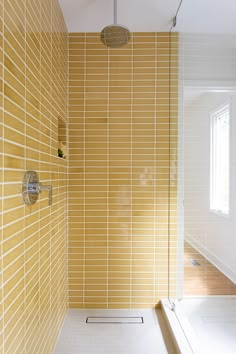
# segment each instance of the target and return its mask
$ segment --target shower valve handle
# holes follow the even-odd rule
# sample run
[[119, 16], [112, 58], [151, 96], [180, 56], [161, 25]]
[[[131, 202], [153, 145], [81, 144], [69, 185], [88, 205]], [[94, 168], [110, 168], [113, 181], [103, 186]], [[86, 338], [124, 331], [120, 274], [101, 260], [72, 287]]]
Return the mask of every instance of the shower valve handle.
[[24, 201], [26, 205], [31, 205], [35, 204], [38, 198], [39, 194], [43, 191], [48, 191], [48, 204], [52, 206], [52, 186], [50, 185], [42, 185], [39, 181], [38, 174], [34, 171], [27, 171], [24, 176], [22, 187], [22, 193]]
[[42, 185], [40, 182], [39, 184], [39, 193], [41, 193], [43, 191], [48, 191], [48, 204], [51, 205], [52, 205], [52, 186], [50, 185]]

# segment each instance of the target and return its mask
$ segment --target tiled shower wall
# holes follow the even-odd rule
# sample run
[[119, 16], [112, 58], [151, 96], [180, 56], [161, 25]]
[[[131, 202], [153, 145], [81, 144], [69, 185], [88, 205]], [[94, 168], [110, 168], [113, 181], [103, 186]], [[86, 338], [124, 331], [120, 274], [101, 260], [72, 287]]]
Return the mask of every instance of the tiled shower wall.
[[[67, 276], [66, 259], [67, 261], [66, 217], [67, 161], [57, 157], [58, 139], [58, 120], [62, 121], [66, 119], [67, 41], [67, 32], [57, 0], [0, 0], [0, 7], [0, 62], [1, 116], [0, 121], [1, 137], [0, 141], [1, 185], [0, 191], [1, 195], [1, 266], [0, 283], [3, 285], [0, 292], [1, 303], [0, 312], [0, 353], [51, 353], [61, 327], [67, 305]], [[25, 170], [34, 170], [38, 172], [41, 183], [53, 185], [53, 205], [49, 207], [47, 191], [40, 194], [39, 201], [33, 206], [24, 206], [21, 194], [21, 184]]]
[[[141, 308], [154, 306], [160, 298], [168, 296], [175, 287], [176, 206], [177, 178], [176, 164], [177, 160], [177, 80], [178, 64], [177, 35], [172, 35], [171, 58], [172, 66], [170, 71], [170, 38], [168, 33], [133, 33], [130, 43], [121, 49], [107, 49], [100, 41], [98, 33], [70, 33], [69, 38], [69, 253], [68, 257], [69, 277], [69, 307], [104, 308]], [[172, 99], [170, 108], [170, 83], [172, 87]], [[170, 272], [171, 283], [167, 281]]]

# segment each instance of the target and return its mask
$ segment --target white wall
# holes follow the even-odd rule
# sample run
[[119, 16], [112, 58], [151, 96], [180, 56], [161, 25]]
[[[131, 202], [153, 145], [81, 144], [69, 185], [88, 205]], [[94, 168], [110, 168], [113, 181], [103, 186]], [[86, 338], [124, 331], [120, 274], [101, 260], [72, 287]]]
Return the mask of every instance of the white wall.
[[[185, 157], [184, 161], [185, 181], [185, 238], [197, 248], [220, 269], [236, 282], [236, 234], [235, 236], [236, 224], [236, 123], [235, 121], [236, 115], [236, 94], [224, 93], [205, 93], [190, 103], [185, 105], [184, 126], [184, 137]], [[225, 217], [214, 213], [209, 210], [210, 204], [210, 124], [209, 113], [229, 100], [231, 101], [232, 114], [231, 121], [231, 141], [230, 145], [231, 155], [230, 164], [231, 168], [230, 199], [230, 217]]]
[[[235, 38], [231, 36], [220, 36], [184, 35], [184, 81], [186, 85], [191, 81], [192, 89], [185, 87], [184, 114], [184, 170], [185, 180], [184, 184], [185, 214], [185, 239], [200, 250], [206, 257], [236, 283], [236, 184], [236, 94], [232, 92], [217, 93], [212, 90], [202, 90], [202, 86], [218, 87], [228, 85], [235, 86], [236, 75]], [[231, 128], [231, 157], [230, 214], [229, 218], [209, 212], [210, 200], [210, 126], [209, 113], [227, 101], [231, 100], [232, 107]]]
[[184, 47], [183, 51], [184, 71], [184, 80], [226, 81], [236, 81], [236, 36], [230, 35], [214, 35], [192, 34], [185, 34], [183, 37]]

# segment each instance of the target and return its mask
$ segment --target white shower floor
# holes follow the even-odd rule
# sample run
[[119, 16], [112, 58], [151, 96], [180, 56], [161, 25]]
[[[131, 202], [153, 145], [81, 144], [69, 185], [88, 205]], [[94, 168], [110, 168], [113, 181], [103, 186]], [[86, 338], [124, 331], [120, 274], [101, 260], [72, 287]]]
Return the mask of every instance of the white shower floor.
[[186, 334], [190, 334], [189, 340], [195, 353], [208, 354], [212, 353], [217, 354], [236, 354], [236, 297], [211, 297], [209, 298], [187, 298], [177, 303], [176, 310], [178, 316], [181, 324]]
[[[55, 349], [54, 354], [158, 354], [173, 354], [176, 353], [170, 338], [166, 344], [165, 342], [160, 327], [156, 312], [155, 310], [87, 310], [69, 309], [65, 321], [62, 331]], [[144, 318], [144, 324], [86, 324], [86, 318], [89, 316], [139, 316]], [[165, 334], [169, 335], [164, 327]], [[164, 323], [161, 319], [162, 326]]]

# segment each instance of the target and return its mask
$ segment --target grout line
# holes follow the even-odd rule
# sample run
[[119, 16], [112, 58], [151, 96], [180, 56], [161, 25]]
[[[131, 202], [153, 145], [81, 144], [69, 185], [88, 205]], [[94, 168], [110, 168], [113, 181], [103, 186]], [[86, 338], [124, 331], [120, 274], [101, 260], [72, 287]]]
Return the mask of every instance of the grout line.
[[86, 81], [87, 69], [86, 63], [87, 55], [86, 51], [87, 41], [86, 33], [84, 33], [84, 58], [83, 56], [84, 62], [84, 71], [83, 92], [84, 98], [83, 107], [83, 138], [83, 159], [84, 183], [84, 193], [83, 198], [84, 208], [83, 212], [84, 216], [83, 225], [84, 240], [83, 259], [83, 308], [85, 308], [85, 286], [86, 264], [86, 182], [86, 130], [86, 89], [85, 85]]
[[[69, 171], [70, 157], [70, 153], [69, 128], [70, 128], [68, 119], [67, 118], [66, 131], [67, 153], [67, 157], [66, 178], [66, 221], [65, 219], [66, 227], [66, 256], [65, 254], [66, 262], [66, 268], [65, 272], [66, 282], [66, 304], [67, 310], [69, 307], [69, 276], [68, 278], [69, 270], [69, 217]], [[68, 60], [69, 54], [69, 33], [67, 33], [66, 36], [67, 40], [66, 53], [66, 72], [66, 85], [65, 89], [66, 99], [65, 105], [66, 104], [65, 108], [66, 118], [68, 117], [69, 98], [68, 91], [69, 69], [69, 64]], [[65, 321], [65, 317], [64, 315], [64, 320], [62, 321]], [[63, 327], [62, 325], [61, 329], [61, 331]]]
[[[49, 329], [50, 337], [52, 337], [52, 331], [53, 327], [52, 322], [52, 231], [51, 218], [52, 206], [49, 206], [49, 219], [50, 217], [49, 232], [50, 237], [49, 239], [50, 261], [49, 273], [50, 291], [49, 289], [50, 297], [49, 301], [50, 305], [49, 304], [50, 311], [50, 317], [49, 319], [50, 327]], [[49, 29], [50, 37], [50, 75], [51, 73], [50, 78], [52, 81], [53, 73], [52, 61], [53, 59], [53, 41], [52, 37], [53, 29], [53, 24], [52, 19], [53, 15], [52, 6], [52, 2], [50, 5], [50, 31]], [[42, 45], [40, 45], [40, 72], [42, 75]], [[53, 98], [52, 89], [52, 83], [51, 81], [50, 90], [50, 97]], [[40, 101], [40, 106], [42, 112], [42, 92], [41, 90]], [[52, 176], [52, 172], [50, 167], [49, 170], [49, 178], [51, 182]], [[51, 126], [51, 121], [50, 123], [50, 134], [49, 138], [51, 144], [51, 133], [52, 135]], [[40, 143], [42, 140], [42, 129], [40, 132]], [[50, 148], [50, 154], [51, 152], [51, 146]], [[41, 39], [42, 41], [42, 37], [40, 35]], [[51, 118], [51, 113], [49, 117]], [[41, 4], [41, 8], [42, 10], [42, 6]], [[40, 224], [40, 228], [41, 230], [41, 226]]]
[[[5, 96], [6, 95], [2, 94], [2, 100], [3, 104], [2, 111], [2, 116], [3, 114], [2, 121], [3, 138], [2, 157], [2, 166], [1, 166], [3, 169], [2, 174], [2, 178], [4, 182], [5, 179], [5, 173], [4, 169], [5, 161], [4, 155], [5, 149], [4, 143], [5, 139], [5, 124], [4, 126], [5, 120]], [[4, 332], [5, 324], [5, 317], [4, 319], [5, 308], [3, 299], [5, 294], [4, 291], [3, 285], [1, 284], [2, 317], [2, 328], [3, 326], [2, 338], [3, 344], [2, 342], [3, 353], [5, 353], [5, 330]], [[5, 35], [5, 12], [3, 6], [2, 7], [2, 14], [3, 12], [2, 25], [3, 29], [2, 38], [3, 48], [2, 46], [3, 58], [5, 54], [5, 39], [4, 41]], [[4, 198], [4, 185], [2, 182], [1, 187], [2, 196], [1, 203], [1, 225], [4, 225], [3, 222]], [[5, 86], [5, 71], [2, 62], [2, 84], [4, 88]], [[1, 265], [1, 271], [2, 283], [3, 281], [3, 270], [4, 272], [3, 263], [3, 256], [0, 257]], [[1, 255], [3, 255], [3, 231], [1, 231]]]
[[[157, 274], [155, 273], [157, 272], [156, 267], [156, 247], [157, 227], [157, 221], [156, 223], [157, 217], [157, 210], [156, 206], [157, 194], [157, 148], [157, 141], [156, 134], [155, 132], [154, 139], [154, 268], [153, 293], [154, 297], [153, 299], [155, 304], [157, 298], [156, 293]], [[158, 93], [157, 86], [157, 49], [158, 37], [156, 32], [155, 35], [155, 70], [154, 74], [155, 82], [155, 110], [154, 125], [154, 129], [156, 133], [157, 131], [157, 91]]]
[[[130, 304], [129, 303], [130, 310], [132, 307], [133, 283], [133, 278], [132, 274], [133, 268], [133, 117], [134, 119], [133, 114], [134, 88], [132, 84], [131, 87], [131, 105], [130, 110], [131, 116], [130, 125], [131, 143], [130, 154], [131, 174], [130, 178], [131, 182], [130, 191], [130, 211], [129, 209], [130, 217], [130, 268], [130, 296], [129, 300]], [[134, 44], [133, 33], [130, 35], [132, 36], [131, 41], [131, 53], [132, 51], [131, 58], [131, 81], [133, 84], [134, 80]]]
[[111, 51], [109, 47], [107, 50], [108, 63], [107, 68], [108, 68], [107, 89], [107, 148], [106, 155], [107, 165], [106, 186], [107, 191], [106, 202], [106, 216], [107, 246], [107, 251], [106, 249], [107, 255], [106, 254], [107, 262], [107, 278], [106, 282], [107, 286], [107, 295], [106, 304], [107, 310], [109, 307], [109, 246], [110, 248], [109, 239], [109, 231], [110, 233], [109, 224], [109, 218], [110, 214], [109, 205], [109, 196], [110, 188], [109, 184], [110, 180], [110, 161], [109, 157], [110, 153], [110, 114], [109, 116], [110, 110], [110, 91], [109, 87], [110, 77], [110, 59]]

